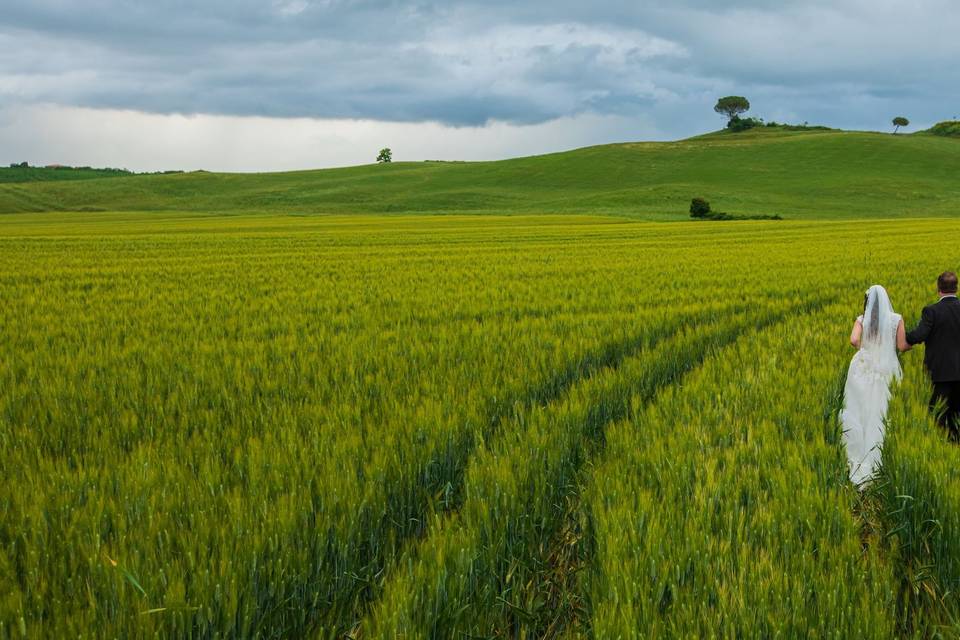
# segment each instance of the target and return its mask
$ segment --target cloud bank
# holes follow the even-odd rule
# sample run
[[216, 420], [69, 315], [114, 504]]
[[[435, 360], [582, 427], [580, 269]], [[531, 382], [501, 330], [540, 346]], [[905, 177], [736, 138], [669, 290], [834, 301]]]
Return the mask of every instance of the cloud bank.
[[[470, 147], [495, 130], [505, 142], [486, 149], [508, 155], [545, 150], [545, 143], [604, 142], [613, 130], [629, 139], [681, 137], [716, 128], [722, 123], [710, 110], [717, 97], [731, 92], [749, 96], [757, 114], [770, 119], [815, 122], [850, 128], [883, 128], [895, 114], [925, 125], [960, 113], [960, 38], [960, 13], [953, 0], [832, 0], [735, 0], [721, 4], [706, 0], [579, 2], [566, 0], [513, 2], [349, 0], [153, 0], [32, 1], [3, 3], [0, 44], [0, 151], [25, 153], [12, 121], [50, 122], [53, 109], [79, 125], [96, 128], [96, 112], [140, 114], [141, 125], [177, 130], [172, 138], [207, 139], [226, 127], [243, 139], [252, 125], [302, 132], [300, 137], [341, 136], [340, 158], [348, 159], [351, 144], [366, 144], [356, 131], [380, 127], [379, 140], [410, 130], [410, 157], [471, 155]], [[443, 139], [462, 129], [457, 146], [445, 149], [419, 143], [434, 130]], [[146, 157], [128, 156], [130, 165], [144, 165]], [[228, 159], [209, 158], [224, 169]], [[228, 139], [209, 143], [224, 149]], [[259, 168], [279, 168], [265, 161]]]

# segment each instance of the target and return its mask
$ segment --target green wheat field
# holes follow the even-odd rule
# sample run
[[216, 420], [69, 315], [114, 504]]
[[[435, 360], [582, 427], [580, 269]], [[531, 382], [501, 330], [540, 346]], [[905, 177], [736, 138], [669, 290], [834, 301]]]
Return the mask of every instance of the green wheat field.
[[[922, 348], [903, 356], [904, 382], [893, 391], [881, 479], [864, 498], [849, 485], [837, 418], [851, 348], [846, 340], [869, 284], [882, 283], [909, 325], [935, 296], [936, 274], [959, 267], [960, 140], [948, 137], [837, 132], [754, 131], [667, 143], [635, 143], [491, 163], [411, 163], [280, 174], [91, 175], [63, 181], [0, 172], [0, 255], [0, 638], [919, 638], [960, 636], [960, 449], [948, 443], [928, 413]], [[735, 215], [778, 214], [783, 221], [690, 221], [686, 209], [696, 195]]]

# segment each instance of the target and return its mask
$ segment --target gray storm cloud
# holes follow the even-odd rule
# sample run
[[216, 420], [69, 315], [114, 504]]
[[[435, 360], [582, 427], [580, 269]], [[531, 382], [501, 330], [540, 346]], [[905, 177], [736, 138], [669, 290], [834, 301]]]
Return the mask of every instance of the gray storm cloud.
[[397, 159], [492, 159], [623, 140], [682, 138], [723, 126], [712, 107], [718, 96], [733, 93], [749, 96], [757, 116], [780, 121], [808, 122], [853, 129], [887, 129], [893, 115], [907, 115], [915, 127], [960, 115], [960, 10], [953, 0], [738, 0], [614, 1], [586, 3], [579, 0], [405, 2], [382, 0], [92, 0], [81, 3], [69, 0], [0, 1], [0, 162], [98, 164], [144, 170], [183, 168], [250, 170], [302, 168], [370, 162], [381, 145], [393, 145]]
[[327, 0], [156, 1], [152, 2], [32, 0], [28, 3], [4, 2], [0, 36], [0, 97], [7, 105], [37, 103], [171, 113], [367, 119], [402, 122], [434, 121], [456, 126], [479, 125], [491, 121], [532, 124], [583, 113], [688, 118], [687, 123], [662, 123], [665, 130], [693, 129], [693, 115], [723, 90], [761, 97], [768, 111], [841, 125], [883, 123], [891, 113], [871, 113], [901, 104], [917, 120], [936, 120], [958, 101], [956, 59], [960, 59], [960, 9], [947, 0], [918, 0], [908, 3], [873, 0], [746, 2], [717, 3], [693, 0], [682, 2], [411, 2]]

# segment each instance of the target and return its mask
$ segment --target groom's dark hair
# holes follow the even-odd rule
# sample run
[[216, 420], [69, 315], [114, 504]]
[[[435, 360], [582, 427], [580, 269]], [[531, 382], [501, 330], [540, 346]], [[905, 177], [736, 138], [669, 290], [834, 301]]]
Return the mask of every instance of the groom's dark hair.
[[946, 271], [939, 276], [937, 283], [939, 292], [946, 294], [956, 294], [958, 290], [958, 277], [954, 272]]

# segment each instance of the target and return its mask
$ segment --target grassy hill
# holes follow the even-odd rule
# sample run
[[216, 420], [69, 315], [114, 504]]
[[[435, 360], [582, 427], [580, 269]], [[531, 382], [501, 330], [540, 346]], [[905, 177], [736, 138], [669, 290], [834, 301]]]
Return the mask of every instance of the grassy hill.
[[202, 172], [77, 181], [0, 184], [0, 213], [39, 211], [144, 211], [249, 212], [295, 214], [332, 213], [607, 213], [659, 219], [686, 218], [690, 198], [703, 195], [719, 210], [735, 214], [776, 214], [796, 218], [939, 216], [960, 212], [960, 183], [955, 176], [960, 163], [960, 141], [952, 138], [835, 131], [789, 131], [764, 128], [737, 134], [717, 133], [676, 142], [612, 144], [547, 155], [492, 162], [421, 162], [280, 173], [228, 174]]

